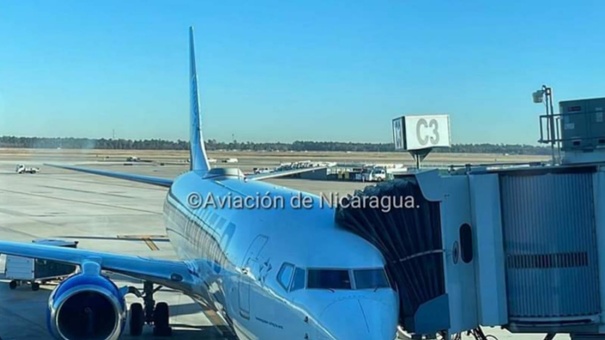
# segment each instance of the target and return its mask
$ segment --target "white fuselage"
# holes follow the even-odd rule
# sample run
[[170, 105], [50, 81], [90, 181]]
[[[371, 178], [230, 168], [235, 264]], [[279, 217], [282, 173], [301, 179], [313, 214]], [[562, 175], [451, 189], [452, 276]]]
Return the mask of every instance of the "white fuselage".
[[[362, 273], [384, 272], [384, 260], [380, 252], [366, 240], [339, 227], [334, 220], [334, 209], [316, 196], [262, 182], [244, 180], [237, 177], [223, 177], [205, 178], [194, 172], [187, 172], [175, 180], [167, 196], [164, 207], [167, 233], [179, 257], [196, 263], [200, 284], [190, 293], [203, 301], [227, 319], [240, 339], [395, 339], [398, 314], [398, 296], [391, 287], [377, 284], [374, 288], [367, 286], [368, 279], [362, 280]], [[344, 273], [346, 287], [332, 287], [331, 277], [324, 281], [319, 273]]]

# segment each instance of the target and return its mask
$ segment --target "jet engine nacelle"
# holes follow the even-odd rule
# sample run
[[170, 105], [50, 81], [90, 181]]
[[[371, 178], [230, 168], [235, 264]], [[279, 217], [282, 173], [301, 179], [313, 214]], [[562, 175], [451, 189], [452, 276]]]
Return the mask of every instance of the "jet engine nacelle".
[[107, 278], [98, 274], [87, 274], [86, 270], [82, 273], [78, 273], [66, 279], [54, 290], [49, 299], [47, 319], [47, 325], [52, 335], [58, 339], [88, 339], [111, 340], [119, 338], [124, 328], [126, 316], [126, 307], [124, 296], [113, 282]]

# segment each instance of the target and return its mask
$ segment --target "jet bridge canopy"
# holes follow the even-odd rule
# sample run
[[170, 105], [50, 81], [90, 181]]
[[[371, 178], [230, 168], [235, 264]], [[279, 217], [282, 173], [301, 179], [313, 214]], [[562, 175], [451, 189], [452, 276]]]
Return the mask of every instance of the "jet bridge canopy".
[[[449, 316], [442, 311], [448, 310], [445, 292], [444, 264], [439, 203], [426, 201], [415, 179], [410, 178], [381, 183], [375, 186], [366, 187], [363, 191], [358, 191], [336, 209], [335, 220], [340, 226], [359, 235], [369, 241], [381, 251], [387, 263], [387, 272], [398, 290], [400, 307], [399, 323], [409, 332], [420, 332], [428, 326], [422, 324], [431, 323], [430, 328], [449, 329]], [[364, 197], [376, 199], [383, 203], [388, 201], [379, 199], [385, 197], [390, 198], [390, 204], [398, 208], [390, 209], [382, 205], [378, 206], [370, 204], [360, 205], [352, 204], [352, 200], [361, 199]], [[400, 200], [413, 201], [413, 207], [399, 208]]]

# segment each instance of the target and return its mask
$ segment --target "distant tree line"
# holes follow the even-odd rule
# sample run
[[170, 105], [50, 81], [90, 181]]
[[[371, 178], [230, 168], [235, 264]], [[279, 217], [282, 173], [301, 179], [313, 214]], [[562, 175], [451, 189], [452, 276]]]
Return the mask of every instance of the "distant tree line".
[[[143, 140], [115, 139], [61, 138], [49, 138], [2, 136], [0, 140], [0, 148], [37, 148], [54, 149], [58, 148], [69, 149], [104, 149], [127, 150], [187, 150], [189, 146], [188, 141], [179, 140], [173, 141], [157, 139]], [[268, 142], [240, 142], [236, 141], [222, 142], [211, 139], [206, 141], [206, 149], [211, 151], [222, 150], [261, 151], [309, 151], [372, 152], [387, 152], [394, 151], [394, 145], [390, 143], [368, 143], [297, 141], [292, 143]], [[517, 155], [547, 155], [551, 153], [549, 147], [515, 144], [484, 144], [454, 144], [451, 148], [434, 150], [435, 152], [454, 153], [495, 153]]]

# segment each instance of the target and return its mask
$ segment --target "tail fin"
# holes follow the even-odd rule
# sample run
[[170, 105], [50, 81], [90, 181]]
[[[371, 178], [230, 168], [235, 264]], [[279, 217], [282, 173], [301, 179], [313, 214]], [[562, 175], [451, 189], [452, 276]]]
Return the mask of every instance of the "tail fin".
[[190, 56], [190, 139], [190, 170], [206, 172], [210, 169], [208, 160], [206, 154], [201, 128], [201, 120], [200, 116], [199, 103], [195, 57], [193, 26], [189, 30]]

